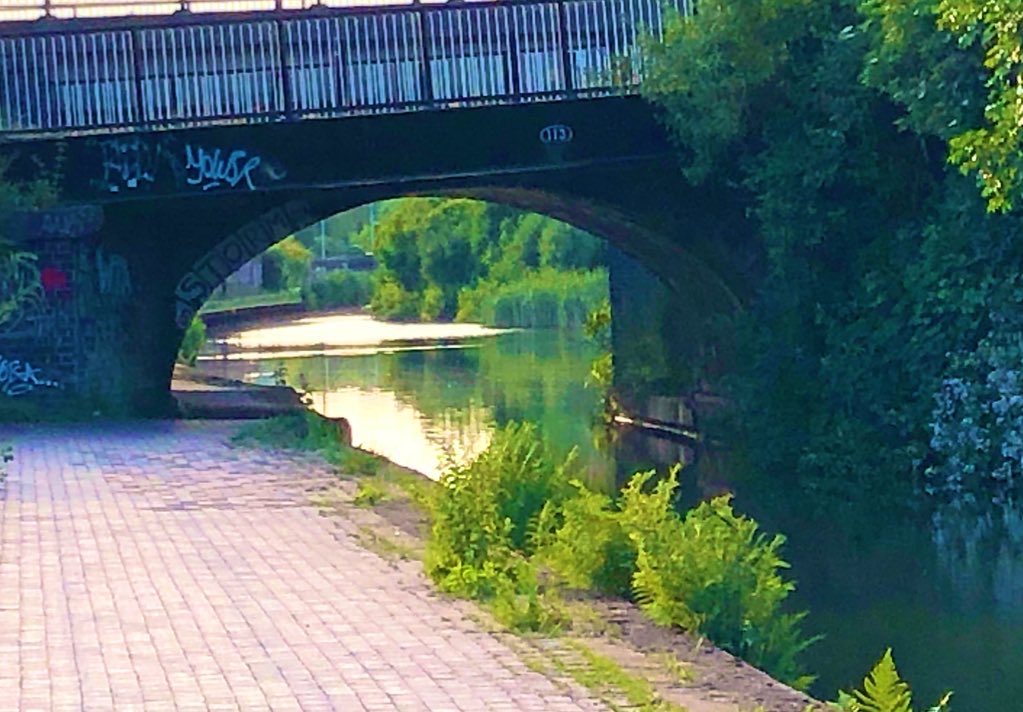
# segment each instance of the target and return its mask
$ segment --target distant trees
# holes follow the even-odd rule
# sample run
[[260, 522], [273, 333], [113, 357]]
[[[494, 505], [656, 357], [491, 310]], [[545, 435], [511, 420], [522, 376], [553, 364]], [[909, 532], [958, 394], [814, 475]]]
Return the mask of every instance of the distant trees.
[[311, 251], [306, 247], [294, 236], [289, 236], [266, 251], [262, 259], [262, 285], [264, 289], [271, 291], [278, 291], [301, 288], [305, 282], [310, 270], [313, 257]]
[[[397, 319], [463, 319], [528, 326], [555, 326], [577, 323], [606, 295], [606, 273], [599, 268], [604, 258], [603, 245], [597, 238], [558, 221], [473, 200], [410, 198], [388, 202], [374, 230], [373, 253], [380, 263], [370, 304], [376, 315]], [[503, 317], [497, 317], [494, 300], [504, 300]], [[594, 270], [584, 291], [574, 289]], [[363, 243], [368, 226], [352, 241]], [[540, 311], [551, 315], [538, 319]], [[574, 315], [566, 319], [566, 308]], [[588, 302], [576, 308], [576, 301]]]

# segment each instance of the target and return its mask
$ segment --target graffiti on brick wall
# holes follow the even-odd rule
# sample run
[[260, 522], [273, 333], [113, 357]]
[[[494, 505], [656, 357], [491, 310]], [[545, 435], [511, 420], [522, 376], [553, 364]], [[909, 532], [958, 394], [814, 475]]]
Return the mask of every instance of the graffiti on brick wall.
[[104, 219], [104, 210], [98, 205], [80, 205], [53, 208], [36, 211], [15, 211], [7, 215], [3, 229], [5, 235], [16, 243], [33, 242], [44, 240], [73, 240], [86, 238], [94, 235], [101, 229]]
[[99, 182], [107, 191], [115, 193], [139, 189], [155, 183], [162, 169], [167, 167], [176, 173], [180, 173], [175, 154], [164, 139], [153, 140], [148, 137], [133, 136], [106, 139], [99, 142], [102, 177]]
[[127, 259], [105, 248], [94, 248], [78, 239], [41, 239], [25, 243], [35, 251], [21, 250], [0, 258], [0, 398], [28, 395], [41, 389], [58, 389], [71, 394], [86, 383], [92, 389], [107, 392], [120, 375], [115, 363], [125, 349], [124, 310], [130, 302], [132, 284]]
[[110, 295], [125, 297], [130, 295], [132, 291], [130, 276], [126, 260], [120, 255], [106, 253], [100, 247], [96, 252], [96, 267], [98, 279], [98, 288], [100, 293]]
[[190, 143], [182, 145], [172, 137], [132, 136], [104, 139], [98, 142], [101, 177], [93, 181], [104, 192], [118, 193], [150, 190], [158, 185], [173, 189], [197, 189], [205, 191], [221, 188], [255, 190], [283, 180], [288, 175], [283, 165], [271, 158], [236, 147], [230, 148], [212, 147]]
[[206, 191], [223, 186], [235, 188], [241, 185], [251, 191], [256, 189], [257, 185], [278, 181], [284, 178], [286, 173], [272, 163], [265, 163], [262, 156], [250, 154], [244, 150], [237, 149], [229, 151], [216, 148], [211, 150], [205, 147], [185, 144], [187, 180], [188, 185], [197, 186]]
[[40, 369], [36, 368], [26, 361], [12, 360], [0, 355], [0, 394], [10, 397], [14, 397], [26, 394], [40, 387], [56, 388], [61, 386], [58, 382], [42, 377]]
[[308, 206], [305, 202], [294, 201], [278, 207], [256, 220], [247, 224], [220, 243], [192, 267], [179, 282], [176, 289], [176, 323], [182, 329], [186, 328], [197, 311], [222, 282], [244, 264], [274, 243], [295, 231], [313, 222]]
[[45, 294], [40, 271], [37, 264], [38, 255], [28, 251], [14, 251], [0, 258], [0, 329], [10, 329], [15, 327], [37, 310], [43, 301]]

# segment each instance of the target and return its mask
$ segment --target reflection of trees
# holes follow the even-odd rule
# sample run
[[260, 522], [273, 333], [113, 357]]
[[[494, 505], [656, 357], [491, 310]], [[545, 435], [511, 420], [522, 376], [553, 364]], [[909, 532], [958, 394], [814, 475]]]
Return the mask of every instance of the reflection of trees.
[[967, 602], [995, 606], [1017, 617], [1023, 616], [1023, 509], [1017, 503], [987, 507], [983, 513], [948, 507], [935, 512], [932, 518], [932, 535], [939, 562], [952, 587]]
[[[431, 427], [444, 429], [444, 422], [468, 424], [483, 416], [493, 425], [515, 420], [534, 422], [561, 453], [578, 446], [583, 462], [592, 462], [602, 477], [607, 457], [596, 452], [590, 430], [599, 404], [599, 393], [584, 385], [595, 350], [591, 344], [554, 331], [516, 332], [478, 340], [466, 348], [396, 351], [365, 356], [315, 357], [288, 360], [288, 382], [297, 385], [303, 377], [306, 389], [313, 392], [349, 387], [386, 390], [430, 419]], [[452, 429], [453, 438], [461, 427]]]

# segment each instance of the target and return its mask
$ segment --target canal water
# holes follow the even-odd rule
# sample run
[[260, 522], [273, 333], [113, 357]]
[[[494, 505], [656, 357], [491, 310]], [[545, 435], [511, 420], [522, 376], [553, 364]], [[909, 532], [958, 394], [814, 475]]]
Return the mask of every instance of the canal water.
[[[785, 551], [798, 584], [794, 604], [810, 611], [805, 630], [826, 636], [807, 655], [808, 668], [820, 676], [812, 691], [822, 698], [834, 698], [837, 688], [855, 686], [886, 646], [892, 646], [899, 669], [913, 686], [918, 708], [925, 709], [947, 689], [953, 689], [956, 712], [1023, 712], [1023, 514], [1017, 508], [995, 513], [892, 514], [880, 511], [870, 501], [817, 502], [809, 492], [779, 492], [768, 482], [733, 483], [737, 508], [757, 518], [766, 530], [783, 532], [788, 539]], [[600, 395], [585, 383], [595, 348], [584, 339], [552, 331], [501, 331], [468, 324], [390, 324], [362, 315], [340, 315], [297, 320], [233, 334], [208, 348], [199, 365], [207, 373], [268, 385], [279, 379], [308, 393], [313, 407], [328, 416], [344, 416], [351, 424], [354, 443], [431, 476], [485, 448], [496, 428], [511, 420], [534, 422], [561, 454], [575, 447], [591, 487], [611, 492], [634, 470], [666, 465], [682, 456], [677, 444], [632, 434], [609, 449], [592, 426]], [[690, 481], [683, 470], [683, 497], [691, 502], [708, 493], [707, 485]]]

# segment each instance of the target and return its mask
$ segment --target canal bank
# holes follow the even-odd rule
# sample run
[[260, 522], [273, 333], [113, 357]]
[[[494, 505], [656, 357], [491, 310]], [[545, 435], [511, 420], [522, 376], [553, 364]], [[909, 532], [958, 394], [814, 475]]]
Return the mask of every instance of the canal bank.
[[[824, 700], [860, 684], [864, 674], [889, 645], [918, 700], [933, 701], [949, 688], [956, 691], [957, 710], [1010, 710], [1023, 695], [1023, 597], [1023, 548], [1018, 517], [974, 517], [968, 512], [947, 512], [935, 520], [927, 512], [886, 509], [868, 497], [835, 499], [825, 491], [786, 491], [767, 478], [723, 472], [720, 480], [700, 482], [683, 470], [681, 486], [684, 506], [724, 490], [734, 492], [736, 509], [756, 518], [766, 532], [786, 534], [783, 555], [792, 565], [794, 608], [809, 610], [805, 631], [826, 636], [809, 651], [812, 671], [821, 675], [812, 692]], [[576, 447], [592, 488], [612, 493], [630, 473], [681, 459], [685, 443], [626, 434], [608, 450], [594, 443], [590, 415], [599, 405], [598, 393], [585, 383], [592, 353], [584, 343], [547, 332], [520, 332], [454, 339], [401, 339], [370, 345], [342, 345], [360, 322], [321, 322], [308, 345], [258, 353], [238, 350], [199, 363], [212, 374], [268, 385], [279, 379], [307, 393], [315, 410], [351, 419], [354, 442], [419, 471], [439, 473], [448, 457], [485, 448], [494, 429], [511, 420], [534, 422], [563, 454]]]

